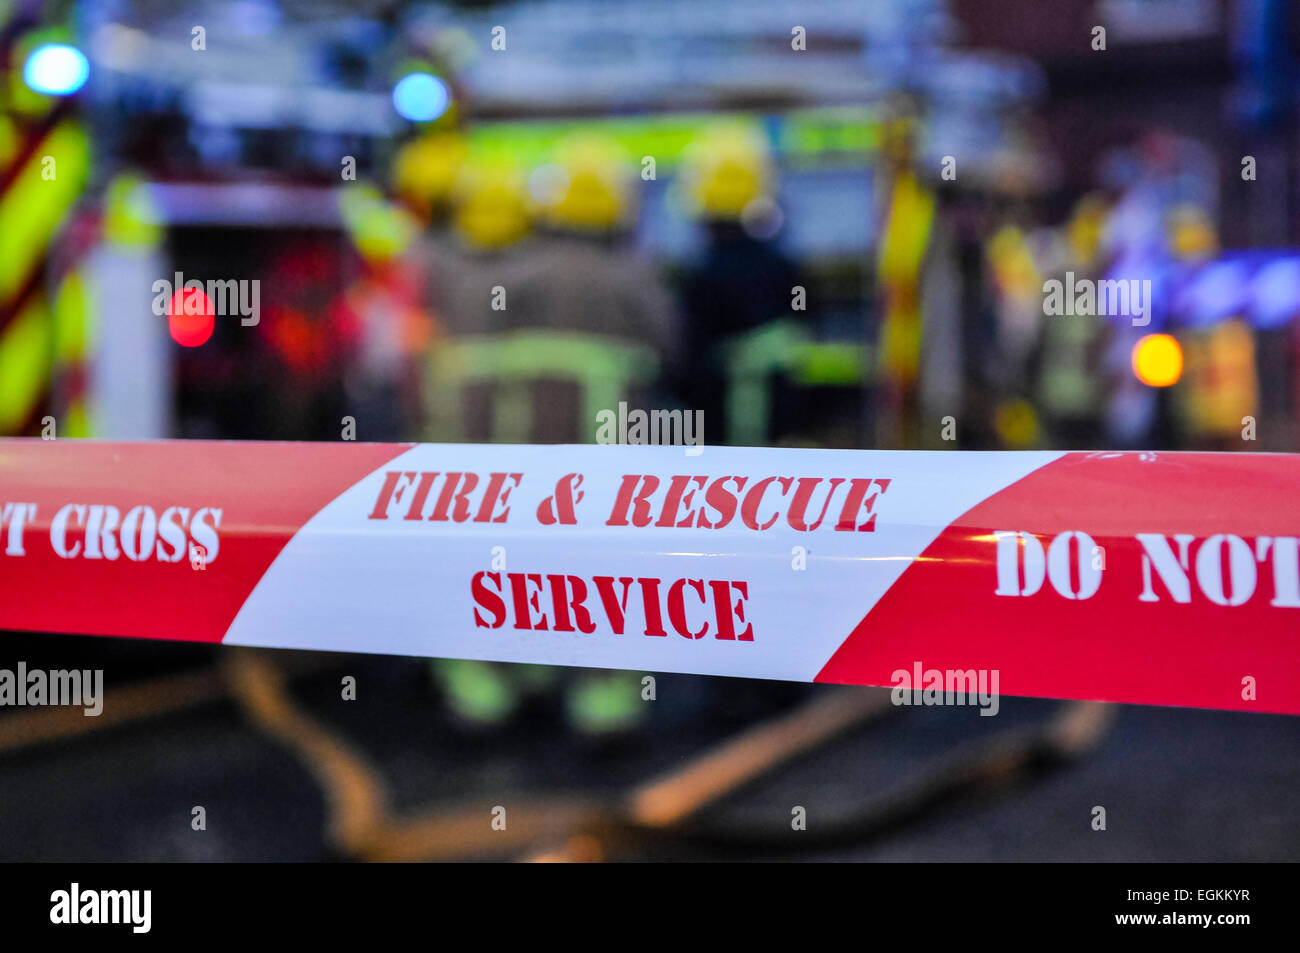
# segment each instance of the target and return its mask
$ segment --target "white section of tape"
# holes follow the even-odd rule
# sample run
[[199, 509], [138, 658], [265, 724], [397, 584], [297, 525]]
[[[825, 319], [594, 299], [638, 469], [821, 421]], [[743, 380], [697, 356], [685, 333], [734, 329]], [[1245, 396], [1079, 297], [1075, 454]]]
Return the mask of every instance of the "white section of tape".
[[[870, 608], [946, 526], [979, 502], [1063, 454], [1059, 453], [901, 452], [709, 447], [690, 457], [680, 447], [419, 445], [359, 482], [316, 514], [290, 541], [245, 602], [224, 640], [229, 644], [461, 658], [810, 681]], [[765, 476], [843, 478], [821, 527], [799, 532], [780, 519], [767, 531], [750, 530], [737, 516], [724, 529], [606, 526], [625, 473], [658, 475], [655, 516], [671, 475], [747, 477], [749, 486]], [[658, 601], [662, 610], [667, 588], [676, 579], [745, 581], [745, 624], [753, 624], [753, 641], [683, 638], [663, 618], [667, 636], [647, 636], [642, 587], [629, 587], [625, 633], [615, 635], [590, 580], [596, 576], [660, 578]], [[507, 524], [369, 518], [389, 471], [474, 472], [484, 482], [491, 471], [524, 474], [510, 496]], [[493, 547], [504, 547], [505, 572], [541, 574], [538, 610], [553, 616], [546, 574], [569, 574], [587, 581], [587, 607], [598, 627], [592, 634], [514, 628], [512, 616], [498, 628], [476, 627], [471, 582], [476, 572], [492, 570]], [[876, 499], [874, 532], [834, 530], [850, 478], [888, 479], [889, 487]], [[535, 512], [563, 476], [575, 471], [583, 475], [576, 525], [540, 525]], [[715, 612], [690, 589], [685, 602], [689, 627], [717, 624]], [[774, 488], [758, 513], [765, 521], [782, 501]], [[824, 500], [825, 482], [813, 494], [812, 521]], [[806, 569], [794, 569], [796, 545], [806, 550]], [[511, 589], [502, 578], [503, 604], [512, 608]], [[439, 479], [423, 511], [429, 512], [442, 486]], [[391, 510], [405, 513], [408, 494]]]

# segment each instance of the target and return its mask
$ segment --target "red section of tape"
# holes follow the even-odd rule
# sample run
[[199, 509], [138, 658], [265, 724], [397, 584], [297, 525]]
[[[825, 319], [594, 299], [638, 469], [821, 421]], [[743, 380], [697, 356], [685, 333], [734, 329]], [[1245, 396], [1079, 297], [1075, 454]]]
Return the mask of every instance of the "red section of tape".
[[[1300, 537], [1300, 457], [1279, 455], [1075, 453], [1064, 456], [977, 505], [943, 531], [866, 616], [818, 674], [818, 682], [895, 685], [898, 670], [997, 670], [1003, 694], [1279, 712], [1300, 714], [1300, 607], [1291, 606], [1293, 565], [1274, 543], [1278, 537]], [[1030, 594], [999, 595], [996, 531], [1031, 533], [1046, 554], [1057, 535], [1082, 531], [1096, 543], [1099, 553], [1083, 552], [1079, 537], [1071, 537], [1066, 560]], [[1012, 549], [1015, 589], [1031, 588], [1037, 574], [1025, 567], [1024, 549]], [[1103, 565], [1095, 591], [1085, 599], [1085, 575], [1098, 557]], [[1175, 534], [1188, 534], [1185, 572]], [[1140, 533], [1165, 537], [1165, 545], [1148, 536], [1149, 549], [1136, 537]], [[1169, 556], [1152, 559], [1167, 544]]]
[[[173, 441], [132, 444], [58, 440], [6, 441], [0, 447], [0, 504], [36, 504], [36, 519], [27, 519], [21, 537], [23, 559], [0, 555], [0, 629], [24, 630], [219, 642], [249, 594], [293, 534], [327, 503], [363, 477], [408, 449], [406, 445], [257, 443]], [[209, 561], [190, 547], [216, 538], [216, 556]], [[12, 543], [12, 509], [0, 534], [0, 553]], [[66, 507], [62, 532], [52, 534], [52, 524]], [[56, 536], [66, 555], [55, 551]], [[184, 548], [177, 559], [177, 540]]]

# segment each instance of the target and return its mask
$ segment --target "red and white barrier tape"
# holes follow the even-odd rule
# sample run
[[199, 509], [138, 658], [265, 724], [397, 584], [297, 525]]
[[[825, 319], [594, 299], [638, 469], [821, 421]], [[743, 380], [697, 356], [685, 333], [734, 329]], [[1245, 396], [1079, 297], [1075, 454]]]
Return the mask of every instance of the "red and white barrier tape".
[[58, 632], [893, 686], [896, 672], [996, 670], [1002, 694], [1300, 713], [1300, 456], [1255, 454], [915, 452], [601, 446], [411, 445], [3, 440], [0, 444], [0, 629]]

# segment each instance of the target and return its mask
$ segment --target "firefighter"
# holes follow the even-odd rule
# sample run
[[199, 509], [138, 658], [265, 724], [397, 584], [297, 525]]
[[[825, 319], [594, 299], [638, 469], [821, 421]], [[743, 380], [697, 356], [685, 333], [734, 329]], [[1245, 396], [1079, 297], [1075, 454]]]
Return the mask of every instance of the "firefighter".
[[522, 245], [533, 230], [534, 216], [522, 171], [506, 161], [490, 160], [470, 162], [463, 167], [451, 191], [450, 237], [444, 244], [433, 291], [434, 310], [444, 331], [452, 335], [490, 333], [503, 330], [502, 309], [493, 307], [493, 288], [504, 288], [508, 295], [517, 286]]
[[[454, 267], [448, 268], [438, 295], [438, 311], [452, 340], [460, 336], [508, 339], [515, 332], [580, 332], [591, 354], [626, 342], [647, 345], [662, 355], [673, 347], [672, 311], [656, 273], [624, 246], [633, 209], [624, 162], [608, 142], [586, 137], [562, 144], [558, 163], [541, 171], [540, 208], [535, 209], [518, 170], [495, 162], [469, 162], [454, 191], [452, 219], [458, 241]], [[451, 660], [434, 663], [434, 676], [448, 704], [464, 725], [485, 729], [505, 725], [530, 702], [548, 701], [561, 707], [567, 725], [584, 737], [602, 740], [620, 738], [643, 723], [640, 674]], [[578, 418], [571, 402], [538, 395], [523, 405], [531, 420], [530, 440], [591, 440], [596, 423]], [[533, 212], [538, 212], [545, 233], [530, 239]], [[461, 415], [477, 418], [471, 402]], [[492, 439], [491, 431], [470, 436]]]
[[[497, 430], [495, 404], [507, 398], [498, 390], [489, 361], [466, 355], [469, 342], [477, 342], [481, 352], [484, 339], [503, 334], [502, 308], [515, 303], [509, 297], [520, 281], [521, 255], [535, 224], [522, 170], [505, 161], [476, 159], [464, 164], [449, 195], [448, 230], [446, 237], [433, 237], [424, 245], [429, 272], [428, 301], [440, 337], [434, 342], [425, 365], [425, 438], [433, 441], [524, 442], [527, 434]], [[470, 365], [489, 380], [469, 379]]]
[[[599, 424], [594, 411], [616, 409], [620, 400], [651, 400], [657, 369], [674, 363], [678, 341], [672, 302], [656, 270], [627, 245], [635, 208], [630, 187], [630, 163], [606, 139], [583, 135], [560, 144], [555, 161], [534, 171], [528, 181], [528, 197], [539, 219], [536, 237], [515, 247], [508, 218], [486, 208], [475, 212], [468, 198], [456, 218], [464, 233], [466, 249], [482, 267], [477, 273], [467, 263], [446, 310], [456, 315], [465, 333], [489, 333], [529, 342], [528, 348], [512, 353], [510, 380], [499, 381], [497, 403], [511, 393], [512, 414], [494, 413], [495, 439], [502, 439], [500, 424], [505, 423], [513, 440], [547, 443], [593, 441]], [[493, 363], [490, 351], [480, 363]]]
[[[1105, 396], [1105, 385], [1102, 363], [1106, 341], [1104, 321], [1093, 315], [1071, 314], [1044, 317], [1036, 358], [1038, 404], [1043, 410], [1053, 447], [1059, 449], [1097, 449], [1104, 443], [1102, 417]], [[1079, 203], [1066, 227], [1065, 248], [1066, 267], [1086, 275], [1097, 274], [1099, 246], [1107, 209], [1104, 200], [1098, 196], [1085, 196]]]
[[531, 178], [538, 204], [543, 237], [531, 247], [524, 273], [502, 318], [506, 327], [549, 328], [585, 332], [607, 338], [650, 345], [666, 363], [676, 359], [678, 330], [670, 297], [656, 270], [628, 246], [636, 210], [631, 184], [631, 164], [611, 140], [591, 134], [579, 134], [559, 144], [555, 164], [538, 169]]
[[[727, 414], [744, 413], [746, 408], [726, 407], [725, 349], [737, 337], [792, 314], [797, 287], [802, 284], [794, 264], [772, 240], [780, 217], [775, 202], [776, 173], [765, 136], [749, 126], [720, 125], [708, 131], [687, 153], [684, 172], [689, 207], [707, 235], [704, 255], [683, 276], [681, 295], [685, 322], [684, 371], [681, 389], [689, 405], [703, 411], [705, 421], [723, 421]], [[774, 419], [760, 422], [769, 434], [787, 429]], [[778, 402], [775, 414], [786, 404]]]

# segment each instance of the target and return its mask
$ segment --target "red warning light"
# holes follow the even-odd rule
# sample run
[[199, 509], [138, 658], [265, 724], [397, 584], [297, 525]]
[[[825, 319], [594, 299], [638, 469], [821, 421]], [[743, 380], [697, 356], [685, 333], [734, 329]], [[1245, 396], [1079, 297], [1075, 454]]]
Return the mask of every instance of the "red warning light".
[[184, 347], [192, 348], [201, 346], [209, 340], [215, 327], [215, 309], [210, 299], [200, 288], [179, 288], [170, 300], [168, 312], [169, 333], [174, 341]]

